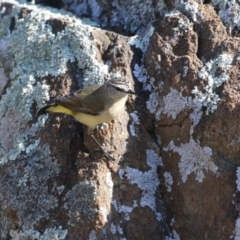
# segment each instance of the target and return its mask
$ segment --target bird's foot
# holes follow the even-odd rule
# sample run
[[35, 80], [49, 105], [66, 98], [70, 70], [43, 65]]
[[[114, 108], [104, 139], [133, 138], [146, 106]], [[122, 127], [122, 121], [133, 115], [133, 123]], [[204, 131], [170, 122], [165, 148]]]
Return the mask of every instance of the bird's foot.
[[110, 154], [105, 151], [101, 145], [93, 135], [91, 134], [92, 139], [93, 139], [100, 149], [104, 154], [108, 160], [115, 160]]

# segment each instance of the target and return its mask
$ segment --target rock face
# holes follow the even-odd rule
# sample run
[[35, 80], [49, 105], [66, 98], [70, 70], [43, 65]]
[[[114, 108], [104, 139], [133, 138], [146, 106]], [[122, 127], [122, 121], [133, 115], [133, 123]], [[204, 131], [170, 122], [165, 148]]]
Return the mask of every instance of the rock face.
[[[238, 34], [240, 22], [238, 15], [240, 8], [234, 1], [227, 4], [217, 0], [207, 4], [197, 1], [97, 1], [62, 1], [65, 10], [27, 3], [3, 0], [0, 4], [0, 196], [0, 239], [67, 239], [71, 240], [100, 239], [176, 239], [240, 239], [239, 193], [240, 186], [239, 134], [240, 130], [239, 109], [239, 86], [240, 46]], [[123, 75], [133, 86], [137, 96], [130, 96], [124, 112], [117, 118], [93, 133], [105, 150], [111, 153], [113, 160], [106, 159], [102, 152], [96, 151], [96, 144], [87, 133], [87, 128], [69, 116], [62, 114], [35, 116], [37, 110], [52, 100], [81, 88], [101, 83], [115, 75]], [[103, 27], [116, 31], [106, 31]], [[82, 19], [87, 16], [93, 20]], [[71, 15], [71, 10], [78, 18]]]

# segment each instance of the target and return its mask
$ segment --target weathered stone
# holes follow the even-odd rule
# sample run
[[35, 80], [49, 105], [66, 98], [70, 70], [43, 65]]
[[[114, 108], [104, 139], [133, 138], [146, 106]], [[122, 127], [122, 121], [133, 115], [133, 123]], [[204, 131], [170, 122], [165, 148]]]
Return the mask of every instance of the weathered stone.
[[[0, 180], [0, 239], [6, 239], [176, 239], [240, 239], [239, 195], [240, 187], [239, 137], [239, 45], [238, 36], [240, 7], [237, 2], [214, 1], [210, 4], [200, 1], [79, 1], [63, 0], [64, 8], [80, 17], [89, 17], [100, 26], [116, 32], [110, 32], [93, 26], [93, 22], [76, 18], [63, 9], [59, 10], [9, 1], [1, 1], [0, 8]], [[86, 132], [87, 128], [69, 116], [58, 114], [36, 118], [35, 112], [47, 102], [81, 88], [101, 83], [115, 74], [123, 75], [133, 85], [137, 95], [129, 97], [125, 111], [116, 119], [94, 132], [95, 136], [114, 159], [108, 160], [101, 151], [95, 151], [96, 144]], [[122, 36], [122, 32], [136, 36]]]

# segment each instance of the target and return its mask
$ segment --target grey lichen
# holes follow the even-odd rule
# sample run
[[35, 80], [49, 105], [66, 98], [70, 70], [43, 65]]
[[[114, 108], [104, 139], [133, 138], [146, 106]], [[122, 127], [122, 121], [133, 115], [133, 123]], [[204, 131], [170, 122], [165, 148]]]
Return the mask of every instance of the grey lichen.
[[123, 24], [124, 25], [124, 29], [131, 32], [136, 32], [143, 28], [145, 28], [150, 24], [156, 19], [156, 14], [161, 12], [166, 7], [165, 2], [161, 0], [156, 2], [156, 6], [153, 5], [152, 1], [145, 0], [143, 1], [135, 0], [130, 3], [129, 2], [125, 2], [125, 4], [120, 3], [120, 1], [113, 1], [112, 5], [115, 9], [113, 11], [111, 22], [115, 25], [119, 25], [119, 23]]
[[154, 32], [154, 27], [150, 25], [149, 25], [147, 29], [144, 29], [144, 32], [139, 35], [136, 35], [130, 38], [128, 42], [132, 45], [134, 45], [136, 47], [141, 49], [143, 53], [144, 52], [145, 52], [148, 46], [150, 38]]
[[96, 187], [94, 183], [92, 182], [80, 182], [71, 189], [66, 195], [64, 199], [65, 203], [64, 208], [68, 210], [68, 214], [70, 218], [69, 224], [72, 225], [77, 222], [81, 222], [93, 221], [95, 213], [97, 212], [97, 208], [95, 206], [95, 200], [97, 192], [96, 191]]
[[204, 92], [200, 91], [197, 87], [194, 88], [192, 92], [195, 96], [195, 100], [199, 101], [205, 108], [206, 106], [206, 113], [214, 112], [217, 108], [217, 104], [220, 99], [217, 93], [216, 94], [216, 89], [222, 85], [225, 81], [229, 79], [229, 77], [227, 73], [228, 70], [231, 66], [233, 58], [229, 55], [224, 53], [224, 54], [219, 55], [217, 58], [206, 63], [204, 67], [200, 70], [198, 74], [199, 78], [203, 80], [207, 80], [207, 83], [204, 88]]
[[115, 26], [121, 27], [125, 30], [131, 32], [136, 33], [147, 27], [150, 24], [156, 19], [156, 15], [165, 10], [166, 8], [166, 3], [162, 0], [156, 1], [153, 5], [153, 2], [148, 0], [139, 1], [139, 0], [128, 1], [124, 1], [116, 0], [109, 2], [108, 9], [111, 14], [107, 15], [106, 12], [106, 7], [102, 5], [96, 0], [62, 0], [66, 5], [70, 6], [70, 10], [76, 15], [81, 16], [90, 15], [92, 19], [96, 22], [101, 26], [106, 27], [106, 26], [117, 27]]
[[10, 234], [12, 238], [12, 240], [63, 240], [66, 238], [68, 230], [63, 230], [61, 226], [58, 228], [52, 228], [46, 229], [44, 233], [42, 235], [41, 233], [37, 231], [32, 229], [24, 232], [19, 232], [11, 230]]
[[[103, 83], [104, 75], [108, 70], [107, 66], [99, 63], [95, 58], [96, 54], [94, 46], [94, 40], [91, 36], [92, 27], [73, 17], [56, 13], [51, 10], [46, 10], [34, 6], [17, 4], [7, 11], [0, 3], [0, 60], [3, 66], [10, 70], [9, 75], [8, 86], [0, 100], [0, 174], [1, 178], [0, 185], [0, 200], [2, 208], [2, 213], [13, 212], [18, 222], [19, 231], [11, 231], [12, 239], [65, 239], [67, 231], [59, 228], [56, 223], [52, 223], [49, 229], [43, 229], [43, 234], [33, 229], [42, 219], [47, 219], [51, 217], [50, 210], [59, 207], [56, 193], [62, 194], [63, 187], [59, 188], [57, 184], [50, 186], [48, 182], [57, 177], [60, 171], [59, 166], [53, 158], [49, 147], [42, 144], [41, 139], [37, 139], [36, 135], [46, 123], [47, 116], [41, 117], [37, 120], [33, 116], [37, 108], [42, 107], [49, 98], [49, 87], [46, 83], [45, 77], [58, 76], [67, 72], [67, 62], [76, 62], [82, 73], [84, 81], [83, 86], [93, 85]], [[90, 183], [80, 183], [67, 193], [64, 206], [68, 211], [71, 219], [77, 220], [74, 214], [79, 212], [81, 216], [85, 216], [88, 221], [92, 220], [95, 213], [94, 203], [95, 187]], [[67, 24], [61, 31], [54, 34], [50, 19], [56, 19]], [[29, 10], [23, 18], [18, 18], [22, 7]], [[1, 237], [5, 239], [10, 230], [10, 225], [5, 224], [6, 229]], [[6, 221], [6, 214], [1, 214], [0, 222]], [[15, 26], [9, 30], [12, 19], [15, 19]], [[79, 199], [81, 193], [82, 199]]]
[[[18, 76], [24, 72], [21, 71], [32, 73], [37, 77], [44, 77], [48, 75], [57, 76], [66, 72], [67, 68], [66, 64], [68, 61], [73, 62], [77, 60], [79, 68], [87, 70], [83, 71], [84, 81], [92, 80], [99, 81], [100, 78], [103, 81], [102, 73], [106, 72], [106, 66], [100, 64], [95, 58], [96, 52], [94, 46], [94, 41], [91, 36], [92, 27], [80, 20], [75, 18], [52, 13], [52, 12], [45, 10], [37, 10], [30, 13], [23, 19], [19, 19], [16, 24], [16, 29], [9, 35], [9, 47], [15, 47], [10, 49], [15, 57], [15, 60], [18, 65], [14, 69], [12, 76]], [[59, 31], [56, 35], [52, 31], [52, 26], [48, 21], [52, 18], [59, 18], [68, 23], [63, 31]], [[23, 50], [22, 45], [21, 38], [25, 39], [25, 45]], [[87, 84], [96, 84], [96, 82]], [[31, 9], [36, 10], [33, 6]]]
[[188, 177], [191, 173], [195, 173], [197, 182], [202, 182], [205, 176], [204, 174], [204, 170], [206, 171], [210, 171], [216, 174], [217, 174], [218, 167], [215, 165], [211, 158], [212, 153], [212, 149], [208, 147], [206, 147], [202, 148], [191, 136], [189, 143], [182, 144], [179, 146], [175, 146], [174, 142], [172, 140], [167, 147], [164, 148], [164, 151], [170, 151], [177, 152], [180, 156], [180, 160], [178, 164], [180, 173], [181, 175], [182, 182], [184, 183], [186, 182]]
[[196, 1], [192, 1], [186, 0], [188, 1], [180, 0], [176, 0], [175, 5], [176, 6], [176, 10], [178, 10], [187, 16], [188, 16], [191, 21], [200, 23], [201, 21], [204, 17], [202, 13], [199, 9], [199, 5]]
[[48, 179], [57, 175], [61, 171], [56, 163], [57, 162], [51, 160], [49, 148], [45, 146], [34, 150], [26, 156], [22, 156], [22, 159], [13, 163], [15, 164], [8, 164], [1, 168], [0, 169], [1, 180], [0, 183], [0, 200], [3, 210], [8, 209], [12, 209], [16, 212], [20, 225], [24, 229], [30, 229], [42, 218], [49, 218], [48, 210], [55, 208], [58, 204], [58, 200], [51, 192], [47, 184]]
[[[49, 11], [28, 6], [32, 11], [23, 18], [19, 19], [18, 15], [21, 4], [17, 7], [14, 7], [11, 14], [7, 15], [0, 15], [0, 32], [1, 34], [0, 49], [4, 50], [4, 54], [11, 57], [11, 83], [2, 97], [0, 103], [0, 135], [9, 135], [7, 143], [2, 137], [0, 141], [0, 164], [4, 164], [9, 161], [16, 160], [18, 155], [23, 152], [28, 153], [38, 147], [40, 141], [35, 139], [35, 134], [45, 123], [47, 117], [41, 117], [38, 122], [29, 126], [25, 124], [32, 119], [32, 109], [35, 104], [39, 108], [43, 106], [45, 101], [49, 100], [49, 86], [44, 82], [44, 77], [49, 76], [57, 76], [67, 71], [67, 62], [77, 61], [79, 68], [82, 69], [84, 81], [83, 84], [85, 86], [98, 84], [103, 82], [104, 75], [108, 70], [107, 66], [99, 63], [95, 58], [96, 53], [91, 35], [92, 27], [84, 24], [81, 20], [53, 13]], [[48, 21], [52, 18], [60, 18], [68, 23], [65, 29], [55, 34], [52, 31], [52, 27]], [[16, 19], [15, 24], [15, 29], [11, 32], [8, 30], [13, 17]], [[42, 78], [42, 81], [37, 81], [36, 78]]]
[[[140, 206], [145, 207], [149, 207], [155, 214], [158, 221], [162, 221], [162, 215], [157, 210], [156, 197], [155, 195], [160, 182], [158, 178], [157, 171], [158, 166], [163, 166], [162, 159], [152, 150], [146, 150], [147, 159], [147, 163], [151, 170], [142, 172], [135, 168], [127, 167], [124, 171], [122, 168], [120, 177], [126, 176], [126, 177], [131, 184], [136, 184], [141, 190], [142, 194], [140, 202]], [[132, 207], [127, 206], [123, 205], [119, 205], [116, 200], [111, 201], [113, 206], [119, 213], [125, 213], [125, 220], [130, 220], [130, 214], [134, 208], [138, 206], [137, 201], [138, 200], [134, 200], [134, 203]]]
[[240, 31], [240, 9], [239, 2], [235, 0], [229, 0], [231, 1], [223, 0], [212, 0], [210, 4], [216, 9], [217, 9], [218, 14], [225, 25], [226, 26], [228, 27], [229, 31], [230, 35], [233, 29]]

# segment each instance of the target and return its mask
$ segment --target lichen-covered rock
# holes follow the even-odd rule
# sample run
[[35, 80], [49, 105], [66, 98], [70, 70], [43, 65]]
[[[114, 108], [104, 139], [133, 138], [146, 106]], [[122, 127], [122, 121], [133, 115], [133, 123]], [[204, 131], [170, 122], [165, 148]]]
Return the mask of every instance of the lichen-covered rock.
[[[11, 1], [2, 1], [0, 7], [0, 47], [1, 77], [0, 82], [1, 90], [0, 113], [0, 171], [1, 181], [0, 200], [1, 204], [0, 225], [1, 239], [64, 239], [139, 238], [139, 236], [171, 236], [165, 221], [162, 204], [158, 190], [160, 182], [157, 170], [161, 163], [158, 149], [146, 132], [142, 133], [145, 140], [141, 147], [138, 143], [136, 126], [140, 124], [137, 115], [134, 111], [134, 97], [129, 98], [127, 106], [129, 113], [125, 111], [116, 119], [95, 133], [97, 139], [115, 160], [107, 160], [102, 153], [95, 151], [96, 144], [86, 133], [86, 128], [72, 118], [61, 114], [37, 117], [35, 115], [38, 109], [53, 99], [83, 87], [103, 83], [104, 79], [116, 75], [124, 75], [133, 86], [131, 65], [133, 61], [133, 52], [127, 38], [112, 32], [105, 31], [95, 27], [91, 21], [77, 19], [63, 10], [57, 10]], [[128, 121], [132, 122], [130, 135], [128, 129]], [[148, 228], [149, 232], [145, 231], [144, 226]]]
[[[211, 1], [210, 5], [197, 1], [167, 1], [96, 1], [88, 0], [80, 1], [62, 0], [64, 9], [55, 9], [28, 3], [23, 0], [0, 2], [0, 187], [0, 239], [123, 239], [176, 239], [239, 239], [240, 233], [239, 198], [240, 184], [239, 135], [239, 47], [239, 8], [237, 2]], [[36, 110], [53, 99], [83, 87], [98, 84], [115, 75], [124, 75], [134, 87], [137, 95], [129, 98], [124, 112], [116, 119], [93, 133], [105, 150], [110, 152], [114, 160], [106, 159], [102, 152], [95, 151], [95, 142], [86, 133], [86, 128], [69, 116], [60, 114], [35, 117]], [[70, 11], [79, 17], [90, 17], [92, 21], [74, 17]], [[105, 27], [117, 32], [106, 31], [95, 26]], [[129, 37], [115, 33], [131, 33]]]
[[127, 1], [115, 0], [113, 1], [109, 0], [105, 1], [87, 0], [82, 1], [80, 0], [62, 0], [63, 4], [67, 7], [69, 11], [80, 17], [86, 16], [86, 15], [90, 17], [102, 27], [109, 27], [121, 31], [133, 33], [147, 26], [153, 22], [158, 14], [166, 10], [166, 5], [163, 0], [155, 1], [151, 1], [145, 0], [139, 1], [133, 0]]
[[153, 130], [161, 148], [163, 165], [161, 177], [162, 183], [161, 187], [168, 219], [174, 232], [182, 239], [213, 239], [227, 239], [231, 237], [239, 239], [238, 196], [236, 189], [236, 172], [240, 163], [238, 155], [239, 149], [238, 137], [239, 125], [237, 92], [238, 86], [236, 79], [239, 79], [238, 55], [239, 41], [228, 35], [226, 29], [217, 14], [211, 6], [189, 1], [176, 6], [176, 10], [166, 14], [165, 18], [155, 23], [155, 31], [152, 35], [141, 67], [137, 66], [137, 78], [144, 69], [145, 75], [144, 83], [145, 89], [149, 89], [149, 98], [146, 105], [152, 115], [147, 115], [148, 120], [153, 115], [152, 122]]

